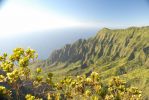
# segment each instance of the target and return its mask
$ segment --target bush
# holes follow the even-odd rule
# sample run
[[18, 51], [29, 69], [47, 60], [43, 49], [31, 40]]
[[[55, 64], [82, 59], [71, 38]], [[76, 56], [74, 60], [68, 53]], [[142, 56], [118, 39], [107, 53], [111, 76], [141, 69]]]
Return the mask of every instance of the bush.
[[35, 51], [29, 48], [30, 49], [25, 50], [22, 48], [17, 48], [13, 50], [13, 54], [9, 56], [5, 53], [1, 56], [0, 57], [0, 84], [0, 99], [11, 100], [11, 99], [16, 100], [20, 100], [24, 99], [29, 100], [59, 100], [74, 99], [78, 99], [80, 100], [85, 99], [97, 100], [101, 99], [106, 100], [137, 100], [141, 99], [141, 91], [134, 87], [128, 87], [126, 86], [126, 82], [117, 77], [113, 78], [107, 85], [107, 83], [103, 83], [101, 82], [99, 74], [96, 72], [92, 72], [90, 76], [86, 77], [85, 75], [81, 76], [77, 76], [76, 78], [69, 76], [63, 79], [59, 82], [54, 84], [52, 80], [53, 74], [49, 72], [45, 78], [41, 75], [42, 70], [41, 68], [37, 68], [35, 73], [35, 77], [31, 77], [33, 73], [32, 74], [29, 67], [29, 64], [35, 61], [37, 57], [37, 55]]

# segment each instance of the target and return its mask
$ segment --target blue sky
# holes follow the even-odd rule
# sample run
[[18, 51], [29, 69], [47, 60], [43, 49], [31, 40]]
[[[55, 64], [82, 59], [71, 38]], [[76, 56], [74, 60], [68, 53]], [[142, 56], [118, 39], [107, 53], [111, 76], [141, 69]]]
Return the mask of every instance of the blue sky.
[[[148, 10], [149, 12], [149, 5], [148, 0], [49, 0], [48, 2], [44, 2], [44, 0], [43, 1], [43, 3], [42, 3], [45, 7], [56, 11], [63, 14], [69, 15], [73, 17], [74, 16], [79, 19], [86, 21], [95, 21], [100, 23], [100, 21], [102, 22], [110, 23], [117, 22], [123, 24], [130, 24], [137, 23], [136, 21], [143, 21], [144, 24], [148, 19], [149, 15]], [[139, 25], [141, 23], [139, 22], [138, 22]]]
[[133, 26], [142, 26], [149, 25], [149, 0], [2, 0], [4, 1], [1, 6], [0, 9], [0, 25], [1, 29], [0, 31], [1, 37], [6, 37], [10, 36], [11, 33], [13, 37], [14, 36], [19, 35], [25, 33], [25, 34], [33, 32], [40, 32], [49, 30], [78, 27], [87, 28], [100, 28], [104, 27], [117, 28]]

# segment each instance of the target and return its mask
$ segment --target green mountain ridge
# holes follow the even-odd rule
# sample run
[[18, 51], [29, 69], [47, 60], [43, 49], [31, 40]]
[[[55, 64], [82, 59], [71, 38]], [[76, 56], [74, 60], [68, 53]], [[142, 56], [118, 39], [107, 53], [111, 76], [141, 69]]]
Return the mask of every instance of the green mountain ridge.
[[145, 99], [149, 99], [149, 26], [145, 26], [147, 27], [132, 27], [125, 29], [112, 29], [104, 28], [97, 33], [96, 36], [90, 38], [85, 40], [86, 39], [81, 39], [72, 44], [68, 44], [63, 47], [63, 48], [53, 51], [53, 52], [48, 59], [43, 62], [40, 62], [39, 65], [45, 66], [44, 69], [45, 73], [49, 71], [53, 72], [54, 76], [56, 79], [54, 80], [58, 80], [68, 75], [79, 75], [83, 74], [90, 75], [93, 69], [94, 70], [100, 73], [100, 76], [103, 81], [105, 81], [110, 78], [114, 76], [119, 76], [124, 79], [128, 81], [128, 85], [132, 83], [132, 86], [136, 86], [143, 91], [143, 95]]
[[[134, 61], [139, 61], [142, 66], [143, 63], [143, 65], [148, 63], [149, 46], [148, 42], [149, 44], [149, 27], [145, 27], [139, 28], [131, 27], [133, 28], [124, 29], [112, 30], [105, 28], [98, 32], [96, 36], [86, 40], [81, 39], [77, 41], [73, 44], [68, 44], [64, 47], [61, 49], [54, 51], [49, 58], [49, 61], [50, 59], [51, 63], [60, 62], [68, 62], [70, 63], [75, 62], [80, 60], [84, 63], [90, 63], [91, 60], [94, 61], [101, 59], [101, 60], [105, 59], [109, 61], [115, 61], [116, 59], [123, 58], [127, 58], [127, 61], [136, 60]], [[106, 60], [104, 63], [107, 62]]]

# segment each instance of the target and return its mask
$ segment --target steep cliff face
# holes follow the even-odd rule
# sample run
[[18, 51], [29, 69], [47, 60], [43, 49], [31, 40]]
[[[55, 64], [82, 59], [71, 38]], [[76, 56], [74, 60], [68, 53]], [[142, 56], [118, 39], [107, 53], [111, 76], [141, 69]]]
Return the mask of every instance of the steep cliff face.
[[101, 60], [105, 59], [103, 63], [105, 62], [114, 61], [118, 59], [125, 58], [127, 59], [127, 61], [135, 60], [136, 61], [140, 63], [138, 64], [149, 64], [149, 27], [143, 27], [139, 28], [135, 27], [130, 27], [132, 28], [124, 29], [119, 29], [113, 30], [105, 28], [98, 32], [96, 36], [88, 39], [89, 40], [85, 40], [81, 39], [72, 44], [69, 44], [62, 48], [53, 52], [49, 58], [49, 61], [50, 59], [51, 63], [58, 62], [70, 62], [68, 63], [79, 61], [79, 60], [82, 62], [89, 63], [92, 61], [97, 62], [95, 61], [101, 59]]
[[83, 40], [81, 39], [79, 40], [73, 44], [71, 45], [72, 44], [67, 44], [66, 46], [61, 49], [55, 51], [51, 54], [50, 58], [51, 62], [57, 62], [55, 61], [66, 62], [75, 62], [75, 61], [83, 59], [83, 58], [86, 53], [85, 51], [86, 47], [85, 49], [86, 40]]

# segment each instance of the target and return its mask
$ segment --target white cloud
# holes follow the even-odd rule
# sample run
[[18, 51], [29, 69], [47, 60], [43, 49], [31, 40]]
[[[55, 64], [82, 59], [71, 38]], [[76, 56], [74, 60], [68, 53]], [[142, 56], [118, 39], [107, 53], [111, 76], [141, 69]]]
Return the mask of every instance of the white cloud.
[[5, 4], [1, 10], [0, 8], [0, 37], [8, 37], [20, 35], [25, 33], [26, 34], [28, 33], [41, 31], [55, 29], [63, 28], [76, 27], [93, 27], [96, 26], [92, 23], [88, 23], [88, 24], [80, 22], [80, 21], [60, 15], [57, 14], [49, 11], [45, 11], [37, 8], [36, 9], [33, 7], [21, 4], [22, 3], [15, 2], [11, 0]]

